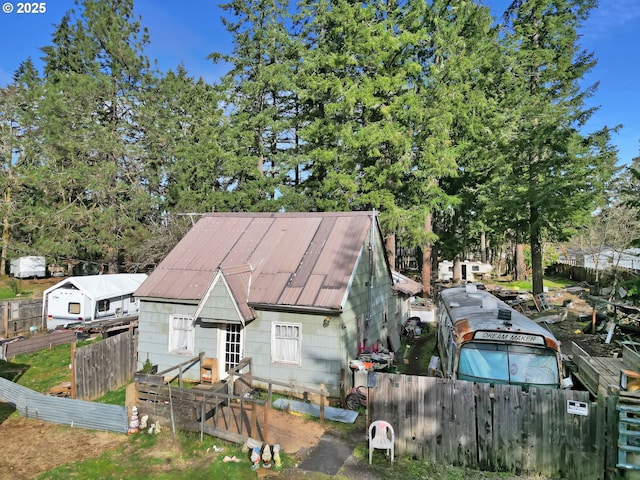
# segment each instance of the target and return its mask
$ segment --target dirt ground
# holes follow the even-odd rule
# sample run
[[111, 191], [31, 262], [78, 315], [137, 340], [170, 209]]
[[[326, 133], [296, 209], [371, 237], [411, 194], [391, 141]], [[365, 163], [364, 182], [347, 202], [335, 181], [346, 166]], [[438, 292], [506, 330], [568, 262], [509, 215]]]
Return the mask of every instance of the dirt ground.
[[[70, 461], [70, 452], [73, 452], [73, 459], [77, 461], [97, 457], [105, 451], [127, 445], [128, 435], [105, 432], [97, 432], [57, 425], [33, 419], [27, 419], [13, 415], [0, 424], [0, 439], [2, 439], [2, 454], [0, 458], [0, 480], [25, 480], [32, 479], [45, 472]], [[272, 443], [280, 443], [283, 451], [289, 454], [303, 455], [317, 445], [318, 441], [325, 430], [318, 423], [307, 420], [300, 416], [274, 410], [270, 410], [268, 440]], [[161, 445], [155, 448], [159, 451], [167, 450]]]
[[98, 456], [104, 451], [127, 443], [127, 435], [104, 432], [97, 432], [80, 429], [60, 426], [38, 420], [12, 416], [0, 424], [0, 437], [2, 441], [2, 454], [0, 458], [0, 479], [5, 480], [13, 479], [18, 480], [32, 479], [40, 474], [58, 466], [69, 462], [71, 451], [75, 460], [82, 460]]

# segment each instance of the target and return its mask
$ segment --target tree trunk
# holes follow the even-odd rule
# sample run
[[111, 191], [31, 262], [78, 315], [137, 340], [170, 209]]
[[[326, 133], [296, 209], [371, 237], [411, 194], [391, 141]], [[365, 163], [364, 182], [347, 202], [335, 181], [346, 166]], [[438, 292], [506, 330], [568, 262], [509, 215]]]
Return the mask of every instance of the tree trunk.
[[396, 249], [395, 241], [396, 239], [395, 234], [388, 234], [385, 238], [385, 248], [389, 263], [392, 270], [396, 270], [396, 253], [395, 255]]
[[487, 263], [487, 250], [486, 237], [486, 233], [482, 230], [480, 240], [481, 260], [482, 263]]
[[524, 255], [525, 244], [517, 243], [515, 251], [515, 259], [516, 267], [515, 276], [516, 280], [526, 280], [527, 276], [526, 269], [526, 265]]
[[539, 230], [532, 226], [536, 223], [532, 221], [531, 236], [531, 254], [532, 280], [533, 284], [532, 287], [534, 296], [543, 292], [543, 257], [541, 236]]
[[453, 261], [452, 283], [455, 285], [458, 285], [462, 283], [462, 267], [460, 259], [457, 255]]
[[[11, 187], [8, 187], [5, 192], [5, 211], [3, 221], [2, 244], [2, 248], [0, 262], [0, 276], [5, 275], [6, 271], [7, 254], [9, 245], [10, 236], [9, 221], [9, 217], [11, 209]], [[11, 179], [11, 170], [9, 170], [9, 176]]]
[[[428, 241], [423, 247], [422, 265], [421, 272], [423, 291], [423, 295], [430, 298], [431, 294], [431, 246]], [[428, 234], [432, 232], [432, 218], [431, 213], [428, 213], [425, 219], [425, 230]]]

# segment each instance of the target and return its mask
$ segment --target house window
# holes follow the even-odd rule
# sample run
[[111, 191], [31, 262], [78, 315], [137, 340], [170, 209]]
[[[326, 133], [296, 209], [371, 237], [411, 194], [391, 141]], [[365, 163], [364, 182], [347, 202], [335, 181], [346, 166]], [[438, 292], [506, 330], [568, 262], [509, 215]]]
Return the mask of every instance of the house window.
[[189, 354], [193, 354], [194, 348], [194, 324], [192, 316], [171, 315], [170, 318], [169, 345], [169, 351], [174, 353]]
[[109, 311], [110, 306], [110, 302], [107, 298], [107, 300], [102, 300], [98, 301], [97, 308], [98, 308], [98, 312], [105, 312]]
[[68, 304], [68, 313], [70, 314], [79, 315], [80, 313], [81, 308], [80, 307], [80, 303], [73, 302]]
[[301, 324], [283, 323], [272, 323], [272, 339], [271, 343], [272, 359], [272, 363], [282, 364], [297, 365], [301, 365]]
[[472, 267], [472, 272], [479, 272], [480, 269], [479, 266], [475, 265], [473, 266]]

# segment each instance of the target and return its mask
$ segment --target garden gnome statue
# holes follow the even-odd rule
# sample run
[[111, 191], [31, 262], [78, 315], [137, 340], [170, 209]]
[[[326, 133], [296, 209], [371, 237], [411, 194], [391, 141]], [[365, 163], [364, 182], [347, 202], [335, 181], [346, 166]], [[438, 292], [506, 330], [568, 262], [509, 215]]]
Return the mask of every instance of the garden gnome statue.
[[256, 471], [259, 467], [260, 457], [260, 447], [254, 447], [251, 454], [250, 459], [252, 463], [253, 464], [251, 468]]
[[136, 406], [132, 406], [132, 412], [129, 424], [128, 434], [132, 434], [137, 433], [140, 431], [140, 425], [138, 415], [138, 410]]
[[263, 465], [264, 468], [271, 468], [271, 462], [272, 456], [269, 445], [265, 444], [263, 451], [262, 457]]
[[281, 460], [279, 452], [280, 450], [280, 446], [279, 444], [275, 444], [273, 448], [273, 461], [276, 469], [280, 468], [281, 466]]

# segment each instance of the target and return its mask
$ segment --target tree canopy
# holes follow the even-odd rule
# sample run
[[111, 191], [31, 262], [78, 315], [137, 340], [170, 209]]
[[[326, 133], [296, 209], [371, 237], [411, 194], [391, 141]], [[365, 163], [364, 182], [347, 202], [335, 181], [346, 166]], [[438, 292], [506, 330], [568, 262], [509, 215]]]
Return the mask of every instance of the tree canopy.
[[192, 77], [182, 64], [164, 73], [153, 69], [144, 51], [150, 40], [141, 19], [135, 16], [133, 0], [78, 0], [77, 7], [59, 21], [44, 52], [41, 72], [26, 58], [11, 84], [0, 90], [0, 156], [3, 172], [3, 258], [37, 253], [59, 263], [99, 266], [114, 271], [151, 268], [186, 227], [184, 220], [209, 211], [297, 211], [378, 210], [385, 235], [395, 237], [399, 245], [429, 252], [452, 259], [467, 257], [484, 245], [530, 242], [535, 291], [542, 291], [542, 244], [565, 239], [605, 201], [605, 188], [614, 171], [616, 153], [610, 146], [609, 129], [586, 133], [584, 124], [594, 111], [586, 102], [597, 86], [581, 88], [581, 82], [596, 60], [579, 46], [579, 29], [594, 5], [594, 0], [516, 0], [501, 19], [493, 19], [488, 8], [474, 1], [430, 0], [351, 2], [347, 0], [290, 3], [277, 1], [234, 0], [224, 5], [224, 25], [233, 37], [233, 53], [211, 52], [210, 60], [228, 66], [228, 72], [213, 84]]

